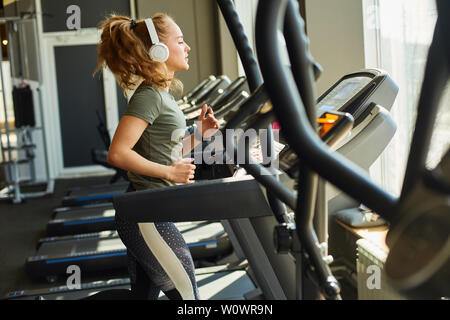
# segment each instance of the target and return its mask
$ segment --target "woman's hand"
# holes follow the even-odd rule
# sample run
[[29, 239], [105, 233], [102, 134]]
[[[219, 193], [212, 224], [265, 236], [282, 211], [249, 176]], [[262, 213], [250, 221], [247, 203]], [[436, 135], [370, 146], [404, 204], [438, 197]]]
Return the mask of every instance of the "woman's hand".
[[201, 133], [202, 137], [207, 138], [208, 138], [212, 136], [217, 132], [219, 128], [219, 124], [217, 119], [214, 116], [212, 108], [209, 107], [205, 104], [204, 104], [200, 115], [198, 119], [201, 125]]
[[176, 183], [181, 183], [188, 184], [193, 183], [192, 179], [194, 179], [194, 175], [196, 166], [191, 163], [195, 160], [192, 158], [184, 158], [174, 163], [169, 167], [170, 169], [168, 177], [168, 181], [169, 180]]

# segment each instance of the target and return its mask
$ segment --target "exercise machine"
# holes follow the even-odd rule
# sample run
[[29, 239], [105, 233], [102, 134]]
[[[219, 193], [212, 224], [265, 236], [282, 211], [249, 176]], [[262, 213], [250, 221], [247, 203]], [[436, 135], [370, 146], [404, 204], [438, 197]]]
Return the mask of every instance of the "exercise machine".
[[[292, 27], [297, 36], [292, 38], [286, 37], [287, 46], [293, 66], [292, 72], [286, 72], [279, 55], [280, 47], [277, 43], [278, 27], [285, 18], [285, 9], [295, 7], [294, 1], [276, 0], [261, 0], [258, 6], [256, 25], [256, 42], [261, 69], [277, 117], [283, 129], [284, 135], [302, 162], [299, 166], [298, 194], [295, 211], [295, 228], [287, 229], [293, 240], [287, 248], [299, 254], [296, 263], [306, 263], [306, 272], [298, 274], [299, 287], [303, 287], [303, 273], [309, 274], [321, 294], [330, 299], [339, 299], [339, 287], [321, 255], [316, 235], [312, 225], [314, 214], [318, 175], [330, 182], [356, 200], [363, 203], [392, 224], [387, 239], [390, 250], [385, 266], [386, 275], [393, 287], [409, 298], [439, 299], [450, 295], [449, 268], [450, 255], [449, 244], [450, 219], [449, 214], [449, 151], [434, 170], [425, 169], [425, 161], [439, 100], [448, 81], [450, 66], [450, 49], [445, 40], [450, 36], [450, 5], [447, 1], [437, 0], [438, 18], [428, 57], [422, 89], [418, 106], [418, 114], [401, 195], [397, 198], [382, 189], [370, 180], [363, 170], [344, 157], [332, 152], [321, 142], [316, 133], [315, 124], [311, 119], [315, 116], [314, 87], [311, 56], [308, 50], [308, 41], [304, 32], [303, 21], [297, 10], [290, 10], [293, 14]], [[272, 192], [281, 186], [271, 187]], [[294, 249], [300, 245], [300, 251]]]
[[[45, 278], [50, 282], [54, 282], [57, 277], [65, 274], [68, 267], [73, 264], [77, 265], [86, 273], [104, 270], [126, 269], [127, 263], [127, 251], [115, 230], [95, 233], [68, 236], [44, 238], [38, 242], [36, 254], [26, 259], [26, 271], [33, 278]], [[221, 223], [199, 222], [194, 223], [189, 222], [176, 225], [183, 235], [194, 259], [199, 264], [201, 259], [210, 264], [215, 260], [230, 254], [232, 250], [230, 241]]]

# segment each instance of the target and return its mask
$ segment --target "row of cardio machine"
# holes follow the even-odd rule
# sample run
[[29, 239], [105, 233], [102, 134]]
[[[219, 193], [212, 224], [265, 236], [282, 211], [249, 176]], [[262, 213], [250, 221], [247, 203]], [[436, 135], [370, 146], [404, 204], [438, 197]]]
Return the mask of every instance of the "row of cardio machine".
[[[126, 249], [114, 229], [114, 213], [128, 211], [126, 215], [137, 222], [174, 221], [186, 239], [196, 265], [196, 274], [201, 299], [296, 299], [295, 259], [288, 254], [281, 254], [273, 240], [273, 232], [277, 222], [271, 211], [265, 190], [244, 169], [233, 163], [223, 163], [197, 166], [196, 183], [146, 191], [123, 194], [128, 183], [113, 191], [94, 193], [103, 187], [92, 187], [89, 191], [75, 190], [64, 201], [75, 206], [56, 209], [54, 217], [47, 226], [50, 237], [40, 241], [36, 255], [27, 259], [26, 268], [30, 276], [54, 281], [57, 276], [67, 276], [67, 268], [71, 265], [77, 265], [83, 273], [126, 268]], [[334, 145], [333, 150], [340, 153], [367, 171], [383, 151], [395, 133], [396, 127], [389, 113], [399, 90], [387, 73], [376, 69], [366, 69], [343, 76], [317, 99], [317, 118], [322, 117], [324, 113], [337, 111], [350, 114], [354, 118], [353, 128]], [[223, 129], [231, 116], [248, 100], [249, 94], [243, 89], [246, 85], [246, 79], [242, 76], [231, 82], [226, 76], [218, 77], [210, 76], [179, 101], [189, 125], [199, 116], [199, 108], [205, 103], [212, 107]], [[78, 299], [106, 289], [130, 288], [129, 277], [117, 277], [113, 279], [83, 283], [80, 288], [70, 288], [64, 285], [43, 290], [13, 290], [8, 295], [7, 299], [34, 299], [39, 296], [48, 299]], [[287, 187], [293, 189], [299, 160], [289, 146], [283, 144], [282, 131], [278, 147], [279, 178]], [[344, 209], [358, 208], [359, 204], [331, 186], [326, 185], [329, 216]], [[324, 230], [328, 230], [328, 218], [321, 222]], [[261, 149], [256, 147], [252, 154], [262, 153]], [[163, 198], [174, 201], [157, 201]], [[108, 201], [114, 199], [114, 206]]]
[[[62, 206], [54, 210], [52, 217], [46, 227], [48, 237], [38, 240], [36, 255], [26, 258], [26, 270], [30, 277], [37, 280], [45, 280], [51, 283], [55, 283], [68, 277], [67, 270], [69, 266], [74, 265], [80, 267], [82, 276], [110, 270], [126, 271], [127, 266], [126, 249], [115, 230], [114, 216], [115, 212], [111, 201], [113, 196], [123, 193], [128, 186], [129, 182], [123, 179], [112, 183], [93, 186], [86, 188], [76, 188], [69, 191], [62, 201]], [[224, 75], [218, 77], [211, 75], [179, 100], [178, 103], [185, 112], [187, 122], [190, 126], [197, 117], [201, 108], [205, 103], [212, 108], [222, 124], [226, 123], [227, 116], [237, 109], [248, 96], [246, 89], [246, 78], [242, 76], [232, 81]], [[197, 266], [215, 266], [217, 260], [225, 258], [233, 252], [229, 238], [220, 222], [196, 222], [194, 223], [180, 223], [176, 225], [182, 233], [191, 251]], [[60, 292], [54, 297], [63, 298], [69, 298], [73, 292], [68, 295], [60, 294], [68, 289], [66, 285], [61, 287], [49, 288], [49, 292], [55, 291]], [[7, 295], [13, 298], [30, 297], [26, 290], [13, 290]], [[118, 279], [106, 281], [109, 285], [113, 284], [129, 285], [129, 278]], [[96, 281], [96, 286], [103, 286], [105, 281]], [[31, 291], [31, 296], [36, 296], [35, 292]], [[44, 291], [39, 293], [40, 296], [45, 295]], [[83, 296], [75, 293], [76, 297]]]

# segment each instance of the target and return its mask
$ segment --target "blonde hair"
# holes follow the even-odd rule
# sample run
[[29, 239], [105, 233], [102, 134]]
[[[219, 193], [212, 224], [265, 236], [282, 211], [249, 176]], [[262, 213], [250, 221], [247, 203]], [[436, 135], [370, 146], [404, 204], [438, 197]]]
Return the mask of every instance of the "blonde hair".
[[[143, 82], [154, 85], [163, 89], [169, 89], [182, 92], [183, 86], [180, 80], [169, 76], [167, 70], [165, 63], [156, 62], [151, 59], [149, 55], [149, 50], [152, 44], [144, 19], [137, 20], [132, 29], [132, 19], [126, 16], [120, 16], [113, 14], [99, 24], [102, 31], [101, 40], [97, 47], [98, 63], [94, 75], [106, 65], [112, 71], [125, 94], [135, 89], [138, 83]], [[167, 26], [170, 21], [175, 21], [169, 15], [162, 13], [157, 13], [152, 18], [156, 30], [160, 41], [164, 41], [167, 37]]]

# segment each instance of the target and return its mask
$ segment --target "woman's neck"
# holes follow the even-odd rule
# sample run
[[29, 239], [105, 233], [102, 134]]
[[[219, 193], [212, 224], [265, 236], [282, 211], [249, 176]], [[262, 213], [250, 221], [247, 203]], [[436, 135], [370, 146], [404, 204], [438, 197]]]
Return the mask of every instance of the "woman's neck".
[[172, 71], [168, 71], [167, 74], [168, 77], [172, 79], [174, 78], [174, 73], [176, 72]]
[[[174, 79], [174, 73], [176, 72], [168, 70], [167, 71], [167, 75], [170, 79]], [[162, 90], [169, 92], [169, 87], [165, 88]]]

